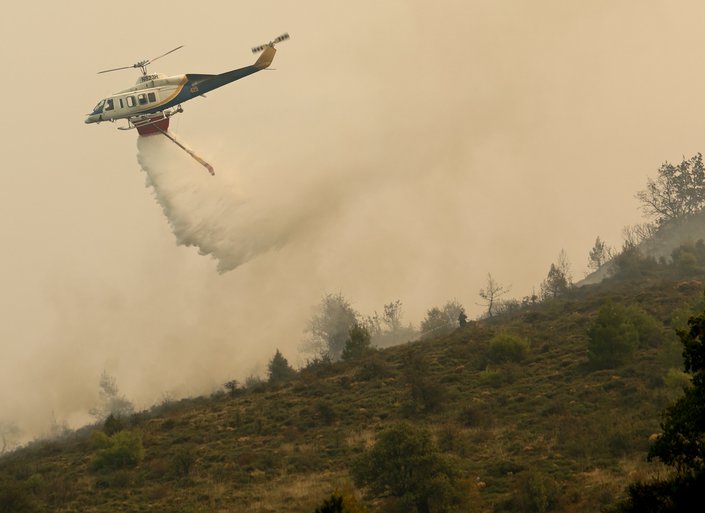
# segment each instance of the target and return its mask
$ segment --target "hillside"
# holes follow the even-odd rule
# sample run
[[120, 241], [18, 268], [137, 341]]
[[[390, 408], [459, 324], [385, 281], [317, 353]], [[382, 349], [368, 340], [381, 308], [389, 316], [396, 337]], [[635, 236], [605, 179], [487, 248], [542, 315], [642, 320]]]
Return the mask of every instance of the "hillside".
[[[621, 497], [625, 486], [636, 478], [645, 478], [660, 469], [644, 460], [650, 437], [659, 431], [659, 412], [680, 393], [679, 384], [665, 378], [670, 368], [680, 368], [680, 348], [673, 333], [673, 325], [683, 325], [689, 313], [702, 308], [703, 266], [680, 267], [641, 260], [629, 263], [631, 270], [600, 283], [574, 289], [562, 297], [520, 308], [493, 319], [477, 321], [446, 335], [376, 351], [358, 361], [310, 365], [282, 386], [260, 384], [245, 390], [167, 403], [124, 420], [122, 425], [88, 427], [55, 440], [37, 441], [0, 459], [0, 498], [16, 497], [21, 511], [90, 512], [144, 511], [157, 512], [312, 512], [334, 489], [354, 494], [372, 511], [391, 511], [389, 503], [356, 489], [349, 473], [350, 461], [374, 443], [377, 432], [401, 420], [430, 427], [441, 450], [457, 457], [472, 511], [539, 511], [533, 501], [538, 494], [547, 498], [543, 511], [597, 511]], [[631, 361], [615, 368], [598, 370], [589, 364], [587, 353], [588, 329], [606, 302], [638, 306], [658, 321], [663, 330], [656, 343], [641, 344]], [[102, 429], [110, 434], [121, 429], [140, 438], [145, 456], [137, 465], [98, 469], [95, 460], [107, 437], [95, 432]], [[487, 354], [493, 336], [505, 331], [528, 339], [529, 353], [521, 362], [489, 364]]]

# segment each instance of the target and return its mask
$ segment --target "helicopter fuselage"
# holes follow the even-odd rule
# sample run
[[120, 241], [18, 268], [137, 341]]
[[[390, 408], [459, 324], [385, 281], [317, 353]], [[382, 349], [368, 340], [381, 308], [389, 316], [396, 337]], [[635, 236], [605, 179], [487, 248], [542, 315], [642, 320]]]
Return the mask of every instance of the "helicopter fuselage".
[[186, 74], [171, 76], [160, 74], [146, 74], [140, 77], [134, 86], [111, 95], [101, 100], [86, 118], [84, 123], [96, 123], [126, 119], [143, 135], [154, 131], [147, 128], [140, 129], [140, 123], [151, 118], [165, 119], [168, 127], [168, 117], [165, 113], [196, 97], [267, 68], [271, 63], [276, 52], [274, 46], [267, 46], [256, 62], [252, 65], [219, 74]]

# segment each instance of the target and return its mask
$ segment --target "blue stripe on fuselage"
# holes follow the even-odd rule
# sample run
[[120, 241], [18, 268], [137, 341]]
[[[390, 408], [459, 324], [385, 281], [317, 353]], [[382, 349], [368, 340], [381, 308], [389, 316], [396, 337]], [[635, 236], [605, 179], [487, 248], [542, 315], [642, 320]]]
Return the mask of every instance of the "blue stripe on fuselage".
[[187, 80], [179, 93], [172, 99], [166, 103], [153, 108], [144, 110], [137, 113], [134, 115], [157, 113], [185, 102], [196, 97], [250, 75], [261, 70], [255, 66], [251, 65], [246, 67], [234, 70], [217, 75], [187, 74], [186, 76]]

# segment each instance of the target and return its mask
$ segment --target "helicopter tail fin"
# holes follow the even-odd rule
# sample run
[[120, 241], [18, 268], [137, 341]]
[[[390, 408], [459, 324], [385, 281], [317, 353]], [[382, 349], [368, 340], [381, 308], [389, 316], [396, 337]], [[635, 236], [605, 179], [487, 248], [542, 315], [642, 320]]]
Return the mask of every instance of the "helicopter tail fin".
[[275, 56], [276, 50], [273, 46], [266, 46], [260, 56], [254, 64], [254, 66], [260, 70], [264, 69], [270, 66]]

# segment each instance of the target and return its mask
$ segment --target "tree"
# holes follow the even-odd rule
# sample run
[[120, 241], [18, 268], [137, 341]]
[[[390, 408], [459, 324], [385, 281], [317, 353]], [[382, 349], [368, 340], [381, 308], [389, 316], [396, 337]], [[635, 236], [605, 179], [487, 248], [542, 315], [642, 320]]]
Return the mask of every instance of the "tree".
[[322, 357], [327, 357], [333, 361], [340, 360], [350, 330], [358, 321], [358, 314], [341, 294], [326, 294], [322, 299], [317, 310], [312, 317], [306, 330], [310, 335], [307, 345]]
[[598, 270], [605, 263], [612, 257], [612, 250], [598, 236], [593, 247], [589, 253], [589, 257], [588, 268], [594, 271]]
[[564, 273], [555, 264], [551, 264], [549, 271], [545, 280], [541, 283], [540, 290], [540, 295], [543, 300], [552, 299], [564, 294], [568, 289], [568, 280]]
[[490, 273], [487, 274], [487, 284], [485, 288], [480, 289], [479, 295], [484, 301], [483, 305], [487, 307], [487, 311], [488, 317], [493, 318], [493, 307], [500, 298], [509, 291], [509, 287], [505, 287], [493, 279]]
[[632, 321], [628, 309], [623, 306], [609, 302], [600, 309], [596, 319], [588, 330], [588, 356], [592, 364], [599, 368], [608, 368], [618, 366], [627, 362], [632, 356], [639, 344], [639, 333]]
[[454, 299], [447, 302], [442, 308], [434, 307], [427, 311], [426, 318], [421, 322], [420, 329], [422, 336], [437, 335], [450, 332], [457, 324], [460, 313], [464, 311], [463, 306], [456, 300]]
[[370, 334], [366, 327], [360, 324], [355, 324], [350, 330], [348, 339], [346, 342], [342, 355], [342, 360], [351, 360], [360, 358], [366, 354], [371, 350], [371, 339]]
[[427, 314], [425, 318], [421, 323], [420, 328], [422, 336], [437, 334], [440, 330], [447, 331], [451, 325], [451, 321], [444, 312], [437, 307], [434, 307], [427, 311]]
[[703, 165], [702, 154], [698, 153], [689, 159], [684, 159], [678, 166], [666, 162], [659, 168], [656, 180], [648, 178], [646, 189], [638, 192], [635, 197], [642, 203], [642, 209], [647, 216], [654, 218], [658, 226], [671, 221], [677, 221], [702, 210], [705, 205], [705, 169]]
[[375, 445], [355, 460], [352, 466], [352, 474], [357, 486], [366, 486], [371, 494], [377, 497], [390, 496], [398, 498], [407, 511], [415, 510], [419, 513], [429, 513], [433, 511], [451, 511], [462, 506], [464, 494], [459, 483], [456, 467], [448, 457], [440, 452], [427, 429], [421, 428], [413, 424], [401, 423], [387, 429], [378, 435]]
[[112, 415], [117, 418], [124, 418], [134, 413], [134, 407], [132, 403], [119, 393], [115, 378], [103, 370], [99, 383], [101, 404], [97, 407], [90, 410], [89, 413], [97, 419], [102, 421], [110, 415]]
[[268, 364], [268, 382], [271, 384], [279, 384], [287, 381], [291, 379], [296, 375], [296, 371], [290, 366], [287, 360], [277, 348], [275, 354]]
[[568, 259], [566, 251], [562, 249], [559, 254], [556, 262], [552, 263], [546, 278], [541, 284], [540, 289], [541, 300], [552, 299], [564, 294], [569, 289], [572, 284], [572, 277], [570, 271], [571, 264]]

